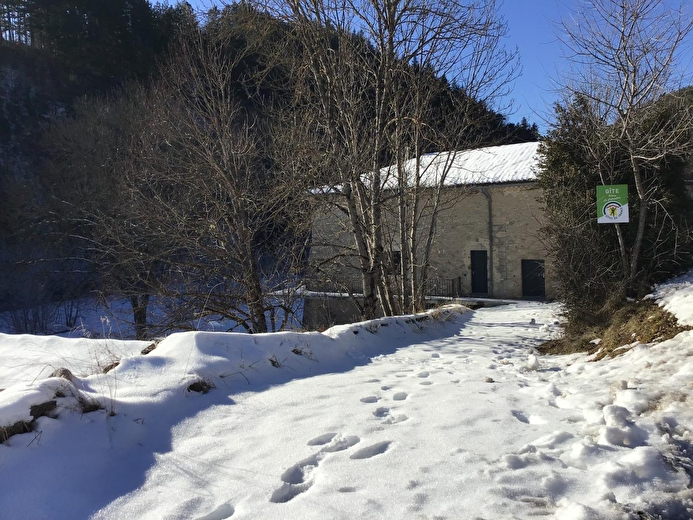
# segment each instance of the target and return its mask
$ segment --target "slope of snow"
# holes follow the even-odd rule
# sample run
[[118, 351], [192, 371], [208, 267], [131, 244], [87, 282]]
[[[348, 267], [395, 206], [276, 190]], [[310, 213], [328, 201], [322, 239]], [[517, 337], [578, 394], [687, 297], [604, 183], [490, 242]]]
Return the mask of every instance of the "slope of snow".
[[[0, 516], [9, 518], [192, 519], [516, 518], [601, 519], [643, 518], [640, 511], [672, 519], [693, 517], [693, 495], [690, 489], [693, 419], [690, 403], [693, 391], [693, 338], [689, 331], [661, 344], [638, 346], [619, 358], [593, 363], [584, 355], [546, 357], [535, 354], [531, 348], [557, 332], [557, 305], [524, 303], [448, 315], [448, 319], [401, 317], [336, 327], [322, 333], [243, 334], [187, 333], [170, 335], [151, 354], [127, 356], [109, 373], [77, 378], [75, 388], [83, 395], [103, 402], [105, 410], [81, 415], [70, 402], [58, 398], [57, 417], [36, 419], [34, 432], [13, 436], [0, 446]], [[49, 399], [56, 378], [14, 385], [0, 394], [0, 424], [10, 424], [42, 392]], [[186, 391], [197, 380], [214, 387], [206, 394]], [[53, 338], [40, 338], [48, 352]]]
[[665, 283], [657, 285], [655, 289], [650, 297], [656, 300], [658, 304], [671, 313], [676, 317], [680, 324], [688, 326], [693, 326], [693, 270]]
[[64, 338], [55, 336], [11, 335], [0, 333], [0, 389], [22, 382], [32, 382], [47, 377], [58, 368], [66, 368], [72, 371], [76, 376], [85, 377], [101, 371], [106, 367], [122, 357], [135, 355], [152, 342], [130, 340], [71, 338]]

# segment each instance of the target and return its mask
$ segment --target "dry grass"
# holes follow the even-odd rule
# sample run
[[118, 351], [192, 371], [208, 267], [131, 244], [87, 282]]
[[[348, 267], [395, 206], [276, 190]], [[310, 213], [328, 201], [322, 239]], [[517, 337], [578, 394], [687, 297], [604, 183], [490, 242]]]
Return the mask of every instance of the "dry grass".
[[[621, 355], [630, 349], [622, 347], [639, 343], [650, 343], [664, 341], [673, 337], [681, 332], [692, 328], [679, 325], [675, 317], [650, 300], [644, 300], [635, 302], [630, 302], [613, 313], [608, 324], [600, 327], [581, 327], [577, 325], [567, 327], [562, 337], [546, 342], [537, 349], [544, 354], [568, 354], [580, 352], [596, 354], [595, 360]], [[601, 339], [598, 345], [591, 342], [597, 338]]]

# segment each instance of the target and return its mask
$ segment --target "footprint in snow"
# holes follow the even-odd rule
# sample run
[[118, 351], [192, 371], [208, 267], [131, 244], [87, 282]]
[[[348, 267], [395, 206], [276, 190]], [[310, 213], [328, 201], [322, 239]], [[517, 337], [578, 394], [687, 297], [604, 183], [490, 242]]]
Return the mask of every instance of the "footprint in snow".
[[345, 450], [357, 444], [361, 439], [357, 436], [340, 436], [329, 445], [324, 447], [321, 451], [323, 453], [334, 453]]
[[390, 409], [386, 407], [380, 407], [372, 414], [376, 417], [380, 419], [384, 419], [383, 424], [397, 424], [405, 421], [409, 419], [408, 415], [403, 414], [393, 415], [390, 413]]
[[529, 420], [525, 414], [520, 411], [514, 410], [512, 410], [511, 413], [517, 420], [523, 423], [528, 424], [529, 424]]
[[433, 358], [440, 358], [440, 355], [438, 353], [434, 353], [430, 356]]
[[326, 433], [308, 441], [307, 446], [319, 446], [327, 444], [338, 434], [331, 432], [330, 433]]
[[430, 373], [431, 372], [425, 371], [421, 372], [418, 375], [419, 378], [425, 378], [429, 377]]
[[386, 407], [378, 407], [373, 413], [374, 416], [378, 418], [383, 418], [389, 415], [390, 410]]
[[208, 514], [198, 518], [195, 520], [224, 520], [231, 517], [235, 512], [235, 511], [232, 505], [228, 503], [224, 503], [216, 508], [215, 510]]
[[409, 418], [407, 415], [403, 414], [399, 414], [397, 415], [389, 415], [383, 422], [386, 424], [397, 424], [408, 420]]
[[394, 394], [392, 398], [395, 401], [401, 401], [405, 400], [408, 396], [409, 395], [405, 392], [398, 392]]
[[321, 458], [319, 453], [307, 458], [288, 468], [280, 477], [285, 484], [297, 485], [305, 483], [309, 478], [312, 472], [317, 466]]
[[[360, 442], [359, 436], [344, 436], [329, 432], [321, 435], [309, 441], [307, 445], [325, 445], [319, 452], [289, 467], [280, 477], [283, 482], [281, 486], [275, 490], [270, 498], [271, 503], [286, 503], [300, 494], [305, 492], [313, 485], [315, 472], [321, 460], [329, 453], [343, 451]], [[210, 517], [209, 520], [215, 519], [218, 517]]]
[[363, 398], [362, 399], [361, 397], [360, 402], [369, 404], [371, 403], [375, 403], [380, 399], [376, 396], [368, 396]]
[[275, 490], [270, 498], [270, 502], [275, 503], [285, 503], [291, 500], [300, 494], [306, 492], [313, 485], [313, 472], [317, 467], [321, 457], [318, 453], [288, 468], [280, 477], [283, 483], [279, 488]]
[[382, 441], [366, 447], [359, 450], [352, 454], [349, 458], [356, 460], [369, 458], [385, 453], [389, 448], [391, 441]]
[[418, 384], [425, 386], [429, 386], [433, 384], [433, 382], [429, 381], [422, 381]]

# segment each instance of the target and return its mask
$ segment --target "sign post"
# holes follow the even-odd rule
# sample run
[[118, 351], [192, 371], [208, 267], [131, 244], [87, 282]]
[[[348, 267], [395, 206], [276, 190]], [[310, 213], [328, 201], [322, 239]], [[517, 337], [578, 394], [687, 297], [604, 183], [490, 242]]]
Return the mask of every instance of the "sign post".
[[628, 185], [604, 185], [602, 186], [597, 186], [597, 213], [598, 223], [603, 224], [629, 223], [628, 189]]

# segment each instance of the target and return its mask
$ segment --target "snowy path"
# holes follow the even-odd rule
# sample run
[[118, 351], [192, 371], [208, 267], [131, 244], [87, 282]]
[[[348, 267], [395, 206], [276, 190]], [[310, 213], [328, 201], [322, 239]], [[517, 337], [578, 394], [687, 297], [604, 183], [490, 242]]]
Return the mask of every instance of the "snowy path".
[[[537, 361], [526, 350], [547, 334], [539, 325], [554, 320], [548, 307], [529, 305], [506, 310], [478, 310], [457, 336], [413, 345], [348, 372], [298, 380], [261, 392], [234, 396], [236, 404], [208, 410], [176, 427], [172, 451], [159, 457], [143, 488], [115, 502], [102, 513], [104, 518], [132, 517], [151, 510], [160, 518], [295, 518], [526, 518], [546, 515], [561, 518], [590, 518], [625, 517], [610, 488], [625, 487], [621, 497], [631, 502], [647, 491], [648, 474], [638, 480], [638, 471], [652, 472], [675, 488], [686, 488], [687, 477], [667, 470], [653, 447], [637, 453], [631, 448], [646, 444], [650, 433], [633, 426], [617, 410], [601, 414], [604, 403], [592, 403], [590, 391], [570, 402], [572, 382], [561, 366], [562, 359], [542, 359], [537, 371]], [[612, 434], [635, 437], [631, 447], [594, 443], [610, 420]]]
[[[503, 519], [544, 517], [566, 519], [636, 518], [640, 509], [672, 519], [693, 517], [689, 479], [693, 416], [687, 401], [692, 389], [693, 343], [687, 333], [657, 346], [639, 348], [610, 362], [589, 363], [584, 356], [534, 357], [530, 349], [555, 331], [555, 306], [530, 303], [476, 311], [460, 320], [456, 335], [437, 340], [425, 332], [414, 332], [413, 343], [397, 349], [387, 343], [402, 344], [392, 325], [362, 338], [349, 328], [341, 338], [380, 339], [382, 354], [338, 372], [300, 378], [240, 393], [219, 379], [212, 393], [170, 402], [177, 407], [169, 424], [158, 406], [130, 399], [124, 383], [145, 365], [132, 363], [120, 372], [122, 404], [106, 436], [98, 419], [92, 428], [66, 419], [41, 421], [70, 425], [46, 428], [57, 440], [45, 439], [41, 449], [66, 449], [83, 458], [84, 475], [75, 462], [64, 476], [74, 482], [38, 491], [39, 499], [65, 489], [78, 496], [61, 497], [65, 510], [58, 514], [32, 517], [32, 508], [14, 508], [24, 518], [79, 518], [70, 513], [100, 509], [95, 518], [208, 519], [367, 519], [372, 518]], [[9, 448], [0, 446], [0, 467], [18, 475], [24, 463], [40, 464], [41, 459], [22, 459], [19, 439]], [[16, 493], [43, 475], [35, 469], [9, 483], [0, 473], [0, 488]], [[117, 490], [99, 494], [97, 476], [112, 480]], [[149, 362], [159, 373], [168, 364], [153, 357]], [[47, 468], [57, 468], [52, 452]], [[0, 496], [0, 511], [9, 503]], [[76, 438], [74, 447], [64, 438]]]

